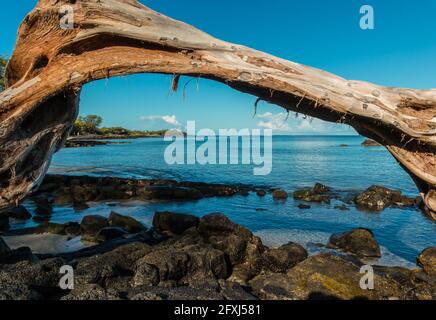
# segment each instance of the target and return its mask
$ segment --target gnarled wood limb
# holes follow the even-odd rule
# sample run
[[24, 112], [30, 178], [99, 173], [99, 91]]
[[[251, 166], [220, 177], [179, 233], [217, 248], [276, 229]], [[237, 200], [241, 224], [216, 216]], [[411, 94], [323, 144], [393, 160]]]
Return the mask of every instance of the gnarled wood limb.
[[[95, 0], [79, 1], [57, 0], [40, 0], [37, 6], [25, 19], [20, 27], [15, 51], [7, 68], [7, 90], [0, 94], [0, 208], [18, 202], [39, 185], [54, 152], [61, 147], [77, 115], [80, 90], [83, 84], [99, 79], [136, 73], [162, 73], [180, 75], [199, 76], [225, 83], [237, 90], [249, 93], [287, 109], [329, 121], [350, 124], [360, 133], [373, 139], [384, 145], [415, 180], [431, 216], [435, 219], [436, 205], [436, 90], [418, 90], [384, 87], [361, 81], [350, 81], [324, 71], [281, 59], [246, 47], [221, 41], [186, 24], [169, 18], [147, 8], [134, 0]], [[59, 7], [72, 4], [74, 9], [75, 25], [73, 30], [60, 29]]]

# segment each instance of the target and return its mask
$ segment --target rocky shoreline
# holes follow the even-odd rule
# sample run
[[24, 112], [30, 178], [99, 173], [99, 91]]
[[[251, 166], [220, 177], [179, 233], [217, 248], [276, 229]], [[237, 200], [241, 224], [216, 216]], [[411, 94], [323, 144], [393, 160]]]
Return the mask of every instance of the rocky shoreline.
[[[332, 235], [327, 246], [338, 250], [309, 256], [306, 250], [297, 243], [289, 243], [278, 248], [268, 248], [247, 229], [234, 223], [222, 214], [215, 213], [199, 218], [191, 215], [163, 212], [155, 214], [152, 228], [147, 230], [139, 221], [113, 213], [108, 219], [100, 216], [86, 216], [80, 224], [46, 225], [44, 232], [88, 235], [88, 239], [101, 243], [75, 252], [52, 255], [34, 255], [29, 248], [9, 249], [4, 241], [0, 239], [0, 299], [7, 299], [118, 300], [176, 300], [221, 299], [229, 300], [284, 299], [436, 299], [436, 248], [427, 248], [417, 258], [417, 268], [413, 270], [397, 267], [386, 267], [374, 266], [374, 290], [363, 290], [360, 286], [362, 258], [380, 256], [380, 248], [371, 231], [364, 229], [355, 229], [343, 234]], [[67, 265], [74, 268], [74, 290], [63, 290], [59, 288], [60, 268]], [[102, 234], [111, 236], [105, 239], [99, 238]]]
[[[417, 258], [417, 267], [413, 270], [400, 267], [373, 266], [375, 290], [364, 290], [360, 288], [361, 267], [370, 260], [380, 258], [382, 253], [372, 230], [359, 228], [332, 235], [327, 243], [319, 244], [321, 253], [310, 255], [302, 245], [290, 242], [277, 248], [269, 248], [247, 228], [234, 223], [221, 213], [211, 213], [200, 218], [193, 215], [170, 212], [156, 212], [150, 229], [141, 222], [113, 211], [107, 218], [99, 215], [86, 215], [80, 222], [50, 223], [54, 206], [73, 206], [76, 211], [87, 209], [88, 202], [132, 200], [193, 201], [210, 197], [247, 196], [251, 193], [259, 197], [271, 196], [277, 202], [287, 201], [288, 196], [295, 198], [299, 209], [308, 209], [313, 203], [326, 204], [338, 199], [344, 203], [336, 208], [344, 212], [351, 205], [376, 213], [388, 207], [419, 207], [418, 199], [405, 197], [401, 192], [378, 186], [373, 186], [346, 199], [337, 191], [319, 183], [310, 188], [299, 189], [292, 193], [279, 189], [242, 185], [212, 184], [153, 179], [143, 180], [103, 177], [47, 175], [39, 190], [30, 197], [36, 208], [33, 215], [23, 206], [0, 212], [0, 299], [24, 299], [107, 300], [217, 299], [236, 300], [269, 299], [436, 299], [436, 247], [427, 248]], [[87, 247], [70, 252], [36, 253], [27, 247], [9, 247], [7, 243], [11, 237], [18, 237], [28, 235], [54, 236], [82, 241]], [[74, 267], [75, 287], [71, 290], [63, 290], [59, 288], [60, 268], [66, 265]], [[27, 220], [31, 218], [37, 223], [36, 227], [9, 230], [9, 220]]]

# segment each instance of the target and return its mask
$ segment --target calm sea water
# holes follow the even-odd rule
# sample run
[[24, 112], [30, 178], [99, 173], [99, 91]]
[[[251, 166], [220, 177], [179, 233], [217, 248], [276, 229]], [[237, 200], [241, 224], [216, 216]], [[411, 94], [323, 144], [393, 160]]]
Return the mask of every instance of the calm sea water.
[[[298, 188], [313, 186], [316, 181], [325, 184], [344, 195], [363, 190], [375, 183], [397, 189], [410, 196], [419, 195], [411, 179], [383, 147], [362, 148], [363, 138], [358, 136], [275, 136], [273, 140], [273, 169], [269, 176], [253, 176], [253, 165], [167, 165], [164, 159], [164, 151], [168, 143], [159, 138], [130, 140], [128, 144], [118, 144], [85, 148], [64, 149], [55, 155], [50, 169], [50, 173], [101, 175], [141, 178], [163, 178], [220, 183], [239, 183], [280, 187], [290, 192]], [[302, 210], [297, 207], [300, 202], [289, 199], [285, 203], [273, 201], [270, 195], [262, 198], [250, 193], [248, 197], [238, 196], [227, 198], [216, 198], [187, 202], [123, 202], [112, 208], [109, 203], [92, 205], [90, 209], [77, 213], [71, 208], [56, 208], [52, 222], [79, 221], [86, 214], [97, 214], [108, 215], [112, 210], [133, 216], [150, 225], [154, 212], [167, 210], [201, 216], [213, 212], [223, 212], [236, 222], [247, 227], [260, 236], [267, 245], [277, 245], [291, 241], [299, 242], [312, 251], [318, 250], [312, 243], [326, 243], [331, 233], [342, 232], [357, 227], [370, 228], [383, 248], [383, 259], [378, 263], [412, 266], [420, 250], [435, 244], [436, 225], [415, 209], [387, 209], [381, 213], [368, 213], [360, 211], [350, 204], [350, 211], [341, 211], [333, 207], [343, 203], [335, 200], [329, 205], [312, 204], [311, 209]], [[25, 225], [13, 225], [21, 228]]]

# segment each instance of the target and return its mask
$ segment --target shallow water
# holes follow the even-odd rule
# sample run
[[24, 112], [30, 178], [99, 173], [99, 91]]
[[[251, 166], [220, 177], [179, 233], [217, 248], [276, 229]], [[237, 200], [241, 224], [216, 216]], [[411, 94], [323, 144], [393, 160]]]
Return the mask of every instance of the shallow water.
[[[64, 149], [55, 155], [50, 169], [50, 173], [100, 175], [142, 178], [165, 178], [220, 183], [241, 183], [285, 188], [289, 193], [300, 187], [313, 186], [315, 182], [320, 182], [345, 195], [357, 190], [363, 190], [374, 183], [397, 189], [410, 196], [416, 196], [418, 192], [410, 177], [405, 173], [383, 147], [362, 148], [363, 137], [319, 136], [302, 137], [276, 136], [273, 140], [273, 170], [269, 176], [254, 176], [252, 165], [167, 165], [164, 160], [164, 151], [168, 143], [159, 138], [130, 140], [128, 144], [117, 144], [84, 148]], [[387, 209], [379, 214], [359, 211], [349, 204], [350, 211], [341, 211], [333, 207], [343, 203], [334, 199], [330, 205], [311, 204], [311, 209], [302, 210], [297, 207], [300, 202], [289, 199], [285, 202], [274, 201], [270, 194], [263, 198], [251, 194], [247, 197], [213, 198], [187, 202], [134, 202], [91, 204], [91, 208], [79, 213], [70, 208], [55, 208], [52, 222], [80, 221], [83, 216], [89, 214], [108, 215], [111, 210], [131, 215], [150, 225], [154, 212], [168, 210], [201, 216], [213, 212], [223, 212], [236, 222], [242, 224], [261, 236], [264, 242], [271, 245], [278, 245], [291, 241], [300, 242], [310, 249], [313, 242], [325, 243], [331, 233], [345, 231], [357, 227], [370, 228], [383, 248], [384, 256], [379, 263], [411, 266], [421, 250], [435, 244], [436, 225], [415, 209]], [[13, 228], [29, 226], [34, 222], [27, 222], [23, 224], [13, 224]], [[27, 203], [31, 210], [33, 204]]]

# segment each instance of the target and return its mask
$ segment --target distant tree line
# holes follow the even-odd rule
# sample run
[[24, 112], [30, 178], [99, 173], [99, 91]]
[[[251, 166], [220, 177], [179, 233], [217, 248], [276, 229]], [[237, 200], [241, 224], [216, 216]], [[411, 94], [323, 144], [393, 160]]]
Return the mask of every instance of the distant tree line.
[[106, 127], [100, 128], [103, 120], [101, 116], [95, 115], [89, 115], [85, 116], [80, 116], [75, 122], [71, 131], [72, 136], [98, 135], [107, 136], [127, 136], [131, 137], [152, 135], [163, 136], [167, 130], [151, 131], [147, 131], [131, 130], [121, 127]]

